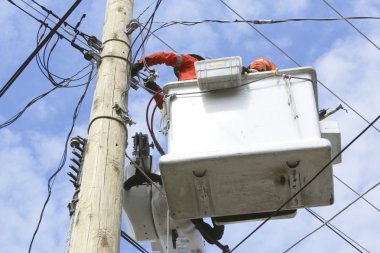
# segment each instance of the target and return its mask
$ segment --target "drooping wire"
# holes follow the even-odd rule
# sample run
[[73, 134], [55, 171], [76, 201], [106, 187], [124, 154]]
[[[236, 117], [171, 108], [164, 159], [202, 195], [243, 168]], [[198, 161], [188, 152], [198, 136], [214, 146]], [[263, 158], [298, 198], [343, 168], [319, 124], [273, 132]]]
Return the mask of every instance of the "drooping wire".
[[156, 0], [153, 1], [140, 13], [136, 19], [139, 20], [139, 19], [152, 5], [156, 2], [158, 1]]
[[125, 232], [122, 229], [121, 231], [121, 237], [131, 244], [133, 246], [138, 250], [143, 253], [150, 253], [144, 248], [137, 242]]
[[353, 28], [360, 34], [371, 44], [379, 51], [380, 51], [380, 47], [377, 45], [367, 36], [359, 29], [351, 23], [348, 19], [349, 18], [344, 17], [341, 13], [328, 2], [325, 0], [321, 0], [336, 13], [341, 17], [341, 19], [345, 20], [347, 23], [348, 24]]
[[379, 120], [380, 116], [380, 114], [353, 139], [336, 155], [322, 168], [307, 182], [294, 194], [277, 209], [268, 217], [261, 223], [250, 233], [235, 246], [231, 251], [232, 252], [235, 250], [250, 237], [263, 226], [273, 217], [279, 213], [283, 207], [284, 207], [293, 199], [297, 196], [309, 185], [322, 173], [331, 165], [334, 160], [335, 160], [344, 152], [354, 143], [370, 128]]
[[[344, 240], [359, 252], [363, 252], [357, 247], [358, 246], [363, 250], [369, 253], [369, 251], [363, 246], [346, 234], [339, 229], [335, 226], [330, 223], [326, 222], [326, 220], [321, 216], [310, 208], [306, 208], [307, 211], [316, 218], [323, 223], [332, 231]], [[353, 244], [356, 244], [356, 246], [355, 245]]]
[[[46, 16], [46, 19], [53, 23], [54, 24], [56, 24], [56, 22], [49, 17], [51, 15], [55, 17], [55, 18], [59, 20], [59, 17], [53, 12], [35, 1], [31, 1], [34, 3], [44, 10], [44, 11], [48, 13], [49, 14], [45, 15], [40, 11], [38, 10], [33, 6], [29, 3], [24, 0], [21, 0], [23, 3], [33, 10], [38, 13], [42, 16]], [[69, 35], [73, 37], [76, 35], [74, 34], [64, 27], [60, 27], [60, 29], [61, 29], [67, 33]], [[81, 38], [77, 38], [77, 40], [81, 42], [83, 46], [88, 46], [86, 42], [84, 42]], [[74, 30], [74, 26], [73, 28], [69, 23], [65, 22], [64, 24], [68, 26], [72, 29]]]
[[[73, 26], [69, 23], [65, 21], [64, 24], [64, 26], [68, 27], [74, 31], [75, 35], [72, 34], [63, 27], [60, 28], [62, 29], [72, 36], [78, 35], [85, 39], [87, 43], [83, 42], [80, 38], [76, 38], [83, 44], [86, 45], [91, 37], [93, 37], [81, 31], [79, 31], [77, 26]], [[51, 10], [42, 5], [36, 1], [34, 0], [31, 1], [34, 3], [47, 13], [49, 15], [51, 15], [58, 20], [60, 20], [60, 17]], [[55, 22], [49, 19], [51, 22], [55, 23]]]
[[19, 118], [20, 118], [25, 111], [36, 102], [41, 99], [48, 95], [52, 92], [58, 88], [59, 87], [53, 87], [53, 88], [42, 94], [34, 98], [29, 102], [27, 104], [24, 108], [9, 119], [0, 125], [0, 129], [8, 126], [12, 124]]
[[41, 224], [46, 207], [50, 199], [55, 180], [57, 176], [64, 166], [66, 161], [67, 155], [67, 148], [69, 140], [74, 128], [75, 124], [76, 121], [79, 114], [82, 103], [86, 95], [88, 89], [92, 78], [91, 78], [93, 70], [94, 70], [94, 66], [93, 66], [89, 76], [88, 81], [80, 98], [75, 108], [73, 115], [71, 126], [66, 138], [64, 149], [59, 165], [55, 172], [49, 177], [48, 182], [48, 194], [42, 208], [37, 225], [33, 234], [32, 238], [30, 242], [28, 253], [30, 253], [32, 249], [33, 243], [37, 234], [38, 231]]
[[[358, 196], [360, 196], [360, 194], [356, 191], [354, 189], [341, 179], [335, 175], [333, 176], [341, 183], [349, 189]], [[362, 199], [368, 204], [373, 207], [376, 211], [380, 213], [380, 209], [377, 207], [372, 203], [370, 201], [363, 197]]]
[[[35, 56], [45, 45], [57, 31], [58, 29], [63, 23], [71, 14], [76, 8], [80, 3], [83, 0], [76, 0], [74, 3], [59, 21], [49, 33], [37, 47], [33, 51], [23, 63], [2, 88], [0, 91], [0, 97], [5, 94], [5, 93], [11, 86], [18, 77], [29, 64]], [[14, 2], [10, 0], [7, 0], [12, 4], [14, 4]]]
[[[268, 42], [277, 49], [289, 59], [299, 67], [301, 67], [301, 64], [300, 64], [286, 52], [275, 43], [268, 37], [258, 29], [250, 23], [245, 22], [260, 35]], [[344, 104], [349, 108], [357, 115], [370, 125], [370, 121], [368, 120], [350, 105], [334, 92], [323, 83], [319, 80], [316, 81], [321, 85], [329, 92]], [[230, 6], [223, 0], [219, 0], [219, 1], [234, 13], [244, 21], [248, 21], [243, 17]], [[375, 129], [379, 132], [380, 132], [380, 131], [375, 125], [371, 126]]]
[[[88, 82], [84, 82], [76, 85], [70, 85], [71, 82], [80, 81], [90, 74], [88, 73], [81, 75], [83, 76], [76, 77], [89, 67], [90, 67], [90, 63], [69, 77], [64, 78], [57, 75], [53, 73], [49, 70], [49, 64], [51, 56], [59, 41], [60, 37], [58, 35], [55, 43], [51, 46], [49, 51], [48, 56], [46, 56], [48, 47], [51, 41], [51, 38], [45, 46], [43, 51], [43, 55], [41, 58], [40, 52], [37, 53], [36, 58], [37, 65], [40, 70], [45, 77], [55, 86], [60, 87], [76, 87], [81, 86], [86, 84]], [[42, 35], [40, 34], [43, 27], [42, 24], [37, 32], [36, 39], [38, 44]], [[60, 81], [56, 81], [55, 78], [60, 79]]]
[[[153, 127], [149, 122], [149, 112], [150, 106], [155, 97], [160, 95], [159, 94], [163, 91], [159, 91], [153, 95], [149, 101], [147, 105], [146, 112], [146, 121], [148, 130], [156, 147], [158, 151], [161, 155], [164, 155], [165, 153], [163, 149], [155, 136], [154, 132]], [[152, 112], [152, 117], [151, 122], [153, 123], [154, 112], [153, 114]], [[153, 112], [156, 110], [157, 104], [156, 106], [153, 110]]]
[[325, 225], [328, 223], [329, 223], [347, 209], [359, 200], [365, 195], [369, 193], [369, 192], [373, 190], [380, 185], [380, 182], [377, 183], [362, 194], [353, 201], [351, 202], [345, 207], [338, 212], [328, 220], [327, 220], [321, 225], [317, 228], [303, 237], [291, 246], [285, 251], [283, 252], [287, 252], [293, 248], [308, 237], [313, 234], [320, 229]]
[[345, 17], [341, 16], [341, 18], [294, 18], [275, 20], [232, 20], [209, 19], [190, 21], [185, 21], [187, 20], [181, 21], [156, 21], [152, 23], [157, 24], [161, 24], [167, 27], [173, 25], [178, 25], [176, 24], [187, 26], [192, 26], [200, 24], [211, 23], [231, 24], [234, 23], [249, 23], [259, 25], [274, 24], [290, 22], [300, 22], [309, 21], [322, 22], [331, 21], [354, 20], [380, 20], [380, 17], [370, 16], [365, 16]]
[[[152, 27], [155, 15], [162, 1], [163, 0], [158, 0], [156, 3], [156, 4], [155, 8], [150, 17], [138, 34], [132, 44], [131, 46], [132, 48], [137, 39], [141, 34], [141, 30], [145, 29], [145, 27], [147, 30], [147, 36], [141, 36], [142, 41], [140, 45], [137, 49], [134, 56], [132, 58], [132, 62], [135, 62], [139, 52], [143, 46], [144, 46], [146, 41], [148, 40], [150, 31]], [[148, 25], [148, 28], [146, 28], [147, 27]]]

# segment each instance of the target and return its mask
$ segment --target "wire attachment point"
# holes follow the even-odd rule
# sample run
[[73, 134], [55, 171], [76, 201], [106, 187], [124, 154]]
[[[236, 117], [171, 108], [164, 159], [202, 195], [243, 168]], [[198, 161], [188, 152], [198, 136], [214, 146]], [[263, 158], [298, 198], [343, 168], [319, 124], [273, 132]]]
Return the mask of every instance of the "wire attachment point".
[[136, 30], [140, 25], [139, 21], [137, 19], [134, 19], [130, 20], [130, 21], [126, 27], [125, 33], [128, 35], [132, 34], [134, 30]]
[[112, 107], [115, 111], [117, 115], [118, 114], [123, 121], [130, 126], [134, 124], [136, 124], [128, 115], [128, 113], [121, 107], [120, 107], [118, 103], [114, 103], [116, 104]]

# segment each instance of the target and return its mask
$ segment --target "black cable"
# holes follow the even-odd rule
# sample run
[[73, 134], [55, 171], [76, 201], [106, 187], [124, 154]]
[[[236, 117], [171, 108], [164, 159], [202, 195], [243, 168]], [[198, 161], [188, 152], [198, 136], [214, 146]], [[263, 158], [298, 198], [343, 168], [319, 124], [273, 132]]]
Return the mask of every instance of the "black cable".
[[[290, 60], [294, 63], [299, 67], [301, 67], [301, 65], [293, 58], [281, 48], [270, 39], [264, 34], [254, 26], [250, 23], [245, 22], [266, 40], [283, 54]], [[323, 83], [321, 81], [317, 80], [317, 82], [321, 85], [328, 91], [344, 104], [349, 108], [357, 115], [370, 125], [370, 121], [368, 120], [352, 107], [345, 101], [330, 89]], [[222, 3], [229, 9], [233, 12], [243, 20], [246, 21], [246, 20], [223, 0], [218, 0]], [[371, 126], [375, 129], [380, 133], [380, 130], [374, 126]]]
[[348, 18], [343, 17], [340, 12], [325, 0], [321, 0], [328, 6], [343, 19], [352, 27], [360, 34], [371, 44], [379, 51], [380, 51], [380, 47], [377, 45], [362, 32], [348, 20]]
[[325, 219], [317, 213], [309, 208], [306, 208], [306, 210], [316, 218], [323, 223], [325, 223], [328, 228], [344, 240], [359, 252], [363, 252], [355, 246], [352, 242], [353, 242], [364, 250], [369, 253], [369, 251], [353, 239], [349, 236], [330, 223], [326, 223], [326, 222], [328, 220]]
[[[11, 86], [17, 78], [28, 65], [35, 56], [51, 38], [57, 31], [58, 29], [76, 8], [82, 0], [76, 0], [75, 2], [64, 15], [44, 39], [22, 64], [19, 68], [8, 81], [2, 88], [0, 91], [0, 97], [2, 97], [5, 93]], [[12, 0], [8, 0], [10, 3], [14, 4]]]
[[[73, 31], [82, 37], [87, 41], [91, 36], [78, 30], [77, 27], [72, 26], [72, 25], [65, 21], [65, 22], [63, 23], [65, 27], [66, 26], [70, 27]], [[58, 20], [60, 20], [60, 17], [53, 12], [53, 11], [48, 9], [44, 6], [38, 3], [37, 1], [33, 0], [31, 1], [40, 7], [40, 8], [50, 15], [51, 15], [57, 19]]]
[[[45, 46], [43, 52], [43, 56], [41, 60], [40, 52], [37, 53], [36, 58], [37, 65], [43, 75], [55, 86], [69, 88], [75, 87], [82, 86], [86, 84], [86, 82], [76, 85], [70, 85], [71, 82], [79, 81], [86, 77], [89, 73], [83, 74], [82, 76], [78, 77], [76, 77], [80, 74], [92, 64], [89, 64], [84, 67], [77, 72], [72, 75], [72, 76], [64, 78], [56, 75], [50, 72], [49, 68], [49, 64], [50, 58], [54, 49], [55, 49], [57, 44], [59, 40], [59, 36], [58, 36], [56, 41], [50, 49], [47, 59], [46, 58], [46, 52], [51, 41], [51, 39], [49, 40]], [[42, 23], [36, 35], [36, 42], [38, 46], [40, 39], [44, 34], [46, 27]], [[61, 80], [60, 82], [57, 82], [54, 78], [54, 77]], [[40, 33], [43, 27], [44, 28], [45, 28], [41, 35]]]
[[133, 246], [138, 250], [143, 253], [150, 253], [144, 248], [137, 242], [125, 232], [122, 229], [121, 231], [121, 237], [131, 244]]
[[39, 100], [43, 98], [52, 92], [59, 87], [53, 87], [53, 88], [46, 92], [34, 98], [29, 102], [27, 104], [24, 108], [9, 119], [0, 125], [0, 129], [8, 126], [14, 123], [17, 119], [21, 117], [24, 112], [32, 105]]
[[327, 168], [331, 165], [333, 161], [337, 158], [347, 149], [357, 140], [371, 127], [379, 120], [380, 116], [379, 114], [366, 128], [365, 128], [352, 140], [336, 155], [321, 169], [306, 183], [294, 194], [286, 201], [275, 211], [271, 213], [271, 215], [267, 218], [240, 242], [230, 251], [232, 252], [237, 248], [251, 236], [257, 231], [273, 217], [277, 215], [283, 207], [284, 207], [310, 184]]
[[[335, 178], [349, 189], [358, 196], [360, 196], [360, 194], [351, 187], [341, 179], [335, 175], [334, 176]], [[363, 197], [362, 199], [375, 209], [376, 211], [380, 213], [380, 209], [373, 204], [365, 198]]]
[[368, 16], [345, 17], [341, 16], [341, 18], [294, 18], [275, 20], [269, 20], [271, 19], [265, 20], [227, 20], [209, 19], [194, 21], [170, 21], [162, 22], [164, 21], [152, 22], [158, 24], [169, 25], [169, 26], [177, 24], [188, 26], [190, 26], [207, 23], [219, 23], [223, 24], [240, 23], [248, 23], [260, 25], [271, 24], [275, 24], [289, 22], [294, 22], [313, 21], [317, 22], [332, 21], [355, 20], [380, 20], [380, 17]]
[[[39, 23], [44, 26], [50, 30], [52, 30], [54, 29], [50, 27], [49, 24], [41, 20], [36, 17], [29, 12], [22, 8], [11, 0], [7, 0], [23, 12], [35, 20]], [[57, 31], [54, 32], [60, 37], [71, 43], [72, 43], [72, 40], [69, 39], [65, 36]], [[88, 51], [89, 50], [85, 49], [74, 43], [73, 47], [74, 46], [77, 49], [82, 52], [84, 51]], [[48, 17], [47, 15], [45, 18], [45, 21]], [[69, 34], [72, 36], [74, 35]]]
[[[148, 21], [144, 26], [143, 28], [146, 29], [146, 27], [149, 23], [149, 28], [147, 28], [147, 37], [146, 35], [143, 39], [142, 37], [142, 42], [136, 51], [134, 57], [132, 58], [132, 62], [135, 62], [137, 57], [138, 53], [144, 45], [148, 38], [149, 38], [149, 34], [153, 24], [152, 22], [153, 22], [155, 15], [162, 1], [163, 0], [158, 0], [156, 4], [155, 8], [153, 12], [148, 20]], [[131, 47], [132, 47], [135, 42], [137, 38], [137, 36], [135, 40], [132, 44]], [[142, 29], [139, 34], [139, 36], [142, 32]]]
[[[51, 15], [55, 17], [59, 20], [59, 17], [55, 15], [55, 13], [51, 11], [47, 10], [46, 8], [35, 2], [35, 3], [43, 9], [46, 9], [46, 12], [49, 14], [45, 15], [40, 11], [38, 10], [29, 3], [24, 0], [21, 0], [22, 2], [30, 8], [34, 10], [34, 11], [38, 13], [42, 16], [46, 16], [45, 22], [47, 19], [53, 23], [56, 24], [56, 22], [49, 18], [49, 15]], [[61, 29], [71, 36], [73, 36], [74, 38], [75, 35], [69, 32], [66, 28], [62, 27], [59, 28]], [[82, 44], [88, 46], [88, 44], [80, 39], [81, 38], [77, 38]], [[68, 24], [71, 28], [72, 26]], [[67, 24], [66, 21], [65, 24]]]
[[65, 164], [67, 155], [67, 148], [69, 140], [74, 128], [76, 120], [79, 114], [81, 106], [90, 84], [91, 80], [92, 73], [94, 69], [94, 67], [93, 67], [90, 73], [87, 84], [86, 85], [84, 91], [81, 96], [74, 111], [72, 121], [71, 127], [68, 134], [66, 138], [64, 150], [59, 164], [57, 170], [52, 174], [48, 180], [48, 194], [46, 199], [43, 205], [36, 228], [33, 234], [29, 247], [28, 253], [30, 253], [32, 249], [33, 243], [39, 229], [44, 213], [46, 207], [50, 199], [52, 193], [52, 189], [56, 178], [59, 172], [61, 171]]

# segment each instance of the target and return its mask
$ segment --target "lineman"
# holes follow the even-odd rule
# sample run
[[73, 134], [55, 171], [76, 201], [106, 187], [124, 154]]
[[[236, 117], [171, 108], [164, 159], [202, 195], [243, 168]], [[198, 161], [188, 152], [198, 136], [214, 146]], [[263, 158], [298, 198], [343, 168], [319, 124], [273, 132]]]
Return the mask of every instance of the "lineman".
[[[161, 64], [174, 67], [174, 72], [179, 81], [197, 79], [195, 70], [194, 63], [201, 60], [204, 60], [204, 58], [198, 55], [194, 54], [178, 54], [170, 52], [165, 52], [161, 51], [147, 56], [141, 59], [136, 63], [132, 66], [132, 70], [131, 72], [132, 76], [137, 75], [140, 70], [144, 68], [144, 66], [151, 66]], [[248, 66], [248, 70], [244, 67], [242, 72], [263, 71], [272, 71], [276, 69], [276, 66], [272, 62], [262, 56], [261, 58], [256, 59]], [[161, 93], [161, 89], [154, 81], [149, 81], [144, 85], [149, 89], [157, 93], [154, 98], [159, 108], [162, 109], [163, 97]]]

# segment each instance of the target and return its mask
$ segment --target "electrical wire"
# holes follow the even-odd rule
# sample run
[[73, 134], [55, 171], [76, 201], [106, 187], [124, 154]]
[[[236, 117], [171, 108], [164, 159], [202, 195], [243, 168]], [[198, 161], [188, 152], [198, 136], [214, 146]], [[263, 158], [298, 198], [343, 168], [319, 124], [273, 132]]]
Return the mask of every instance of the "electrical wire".
[[[85, 78], [89, 73], [84, 74], [78, 78], [77, 76], [87, 69], [91, 65], [90, 63], [69, 77], [61, 77], [53, 73], [49, 69], [49, 64], [51, 56], [59, 41], [59, 37], [57, 37], [56, 42], [51, 46], [47, 58], [46, 56], [49, 45], [51, 41], [50, 39], [44, 47], [42, 59], [39, 51], [36, 56], [36, 61], [38, 67], [42, 73], [54, 86], [67, 88], [70, 87], [70, 88], [75, 87], [82, 86], [86, 84], [86, 82], [80, 84], [74, 85], [70, 85], [71, 82], [79, 81]], [[36, 36], [37, 46], [41, 37], [40, 33], [43, 27], [41, 24]], [[56, 81], [55, 78], [60, 79], [60, 81]]]
[[125, 232], [122, 229], [121, 231], [121, 237], [131, 244], [133, 246], [138, 250], [143, 253], [150, 253], [144, 248], [137, 242]]
[[[51, 15], [58, 19], [59, 21], [59, 17], [53, 12], [35, 1], [31, 1], [33, 2], [48, 13], [45, 18], [54, 24], [56, 24], [56, 22], [50, 18], [49, 19], [49, 15]], [[42, 12], [38, 10], [33, 6], [29, 3], [24, 0], [19, 0], [21, 1], [30, 8], [41, 15], [41, 16], [45, 16]], [[73, 37], [77, 36], [76, 35], [72, 33], [67, 29], [64, 27], [60, 27], [60, 29], [61, 29], [67, 33], [69, 35]], [[81, 42], [83, 46], [87, 46], [89, 45], [80, 38], [77, 38], [77, 40]], [[66, 25], [73, 29], [75, 29], [69, 23], [65, 22], [64, 21], [64, 25]]]
[[308, 237], [316, 232], [328, 223], [329, 223], [347, 209], [359, 200], [365, 195], [380, 185], [380, 182], [377, 183], [362, 194], [353, 201], [351, 202], [345, 207], [338, 212], [328, 220], [323, 223], [322, 225], [315, 229], [314, 230], [303, 237], [291, 246], [285, 251], [283, 252], [287, 252], [293, 248]]
[[250, 237], [264, 225], [273, 217], [279, 213], [283, 207], [284, 207], [293, 199], [298, 195], [309, 185], [326, 169], [330, 166], [335, 159], [336, 159], [355, 142], [374, 124], [379, 120], [380, 116], [380, 115], [379, 115], [353, 139], [338, 153], [322, 168], [307, 182], [294, 194], [286, 201], [275, 211], [271, 213], [272, 214], [261, 223], [250, 233], [234, 247], [231, 251], [232, 252], [236, 249], [244, 242]]
[[93, 66], [89, 76], [88, 81], [80, 98], [75, 108], [73, 115], [71, 126], [66, 138], [64, 149], [59, 165], [55, 172], [49, 177], [48, 182], [48, 194], [42, 208], [37, 225], [33, 234], [32, 238], [30, 242], [28, 253], [30, 253], [32, 249], [33, 243], [37, 234], [38, 231], [41, 224], [46, 207], [50, 199], [55, 180], [57, 176], [64, 166], [66, 161], [67, 155], [67, 148], [69, 140], [74, 128], [75, 124], [76, 121], [79, 114], [82, 103], [85, 97], [90, 84], [91, 80], [92, 71], [94, 70], [94, 66]]
[[156, 0], [153, 1], [140, 13], [136, 19], [139, 20], [139, 19], [152, 5], [156, 2], [158, 1]]
[[[307, 211], [316, 218], [323, 223], [332, 231], [344, 240], [359, 252], [363, 252], [357, 247], [358, 245], [363, 250], [369, 253], [369, 251], [364, 247], [356, 241], [346, 234], [339, 229], [335, 226], [327, 222], [326, 221], [324, 218], [310, 208], [306, 208]], [[355, 246], [354, 244], [356, 244], [356, 246]]]
[[[360, 194], [351, 187], [345, 182], [341, 179], [335, 175], [334, 176], [338, 181], [344, 185], [354, 193], [358, 196], [360, 196]], [[362, 199], [368, 204], [373, 207], [376, 211], [380, 213], [380, 209], [373, 204], [365, 198], [363, 197]]]
[[[159, 95], [162, 91], [159, 91], [153, 95], [149, 101], [147, 105], [146, 112], [146, 120], [148, 131], [149, 131], [153, 141], [157, 149], [160, 154], [160, 155], [164, 155], [165, 153], [163, 149], [156, 138], [153, 129], [153, 125], [152, 127], [149, 123], [149, 109], [151, 104], [155, 97]], [[155, 109], [152, 111], [155, 111], [156, 107]], [[153, 123], [153, 118], [152, 121]]]
[[325, 0], [321, 0], [336, 13], [341, 17], [341, 19], [345, 20], [347, 23], [348, 24], [353, 28], [360, 34], [371, 44], [379, 51], [380, 51], [380, 47], [374, 43], [371, 39], [362, 32], [347, 19], [349, 18], [346, 18], [335, 8], [329, 3]]
[[14, 123], [17, 119], [21, 117], [26, 110], [36, 102], [41, 99], [48, 95], [52, 92], [58, 88], [59, 87], [53, 87], [53, 88], [42, 94], [34, 98], [29, 102], [27, 104], [23, 109], [14, 115], [9, 119], [0, 125], [0, 129], [8, 126]]
[[[130, 158], [126, 152], [125, 153], [125, 157], [127, 157], [129, 161], [130, 161], [132, 165], [133, 164], [136, 169], [140, 171], [143, 175], [152, 185], [153, 186], [164, 196], [166, 196], [165, 192], [163, 192], [163, 190], [148, 176], [143, 169], [141, 169], [139, 165], [134, 161], [133, 160], [131, 157]], [[143, 164], [144, 166], [144, 163]]]
[[187, 26], [191, 26], [200, 24], [211, 23], [231, 24], [234, 23], [249, 23], [258, 25], [273, 24], [283, 23], [290, 22], [296, 22], [313, 21], [317, 22], [332, 21], [355, 20], [380, 20], [380, 17], [370, 16], [365, 16], [345, 17], [341, 16], [341, 18], [294, 18], [275, 20], [267, 19], [269, 20], [226, 20], [212, 19], [208, 19], [192, 21], [157, 21], [152, 23], [156, 24], [160, 24], [165, 25], [165, 27], [178, 24]]
[[[69, 34], [75, 37], [78, 35], [82, 37], [87, 43], [88, 46], [89, 44], [89, 39], [90, 39], [94, 36], [91, 36], [83, 32], [78, 30], [78, 26], [79, 26], [81, 21], [79, 21], [77, 25], [75, 27], [73, 26], [69, 23], [65, 21], [64, 24], [65, 27], [70, 27], [68, 28], [72, 29], [75, 34], [76, 35], [73, 35], [63, 27], [60, 27]], [[48, 9], [44, 6], [38, 3], [37, 1], [33, 0], [31, 1], [34, 3], [47, 13], [49, 15], [51, 15], [58, 20], [60, 20], [60, 17], [53, 12], [54, 11]], [[82, 39], [77, 38], [82, 44], [86, 45], [86, 43], [81, 40]], [[55, 22], [49, 19], [51, 22], [55, 23]], [[85, 15], [81, 17], [83, 18]], [[93, 49], [95, 49], [94, 47]]]
[[[17, 78], [23, 71], [28, 65], [31, 61], [36, 55], [52, 37], [63, 23], [70, 15], [76, 8], [80, 3], [83, 0], [76, 0], [74, 3], [59, 21], [44, 39], [33, 51], [18, 69], [8, 81], [2, 88], [0, 91], [0, 97], [2, 97], [11, 86]], [[14, 4], [14, 2], [10, 0], [8, 0], [10, 3]]]
[[[301, 65], [293, 58], [275, 43], [268, 37], [258, 29], [250, 23], [245, 22], [260, 35], [268, 42], [278, 50], [299, 67], [301, 67]], [[319, 80], [316, 81], [321, 85], [329, 92], [349, 108], [357, 115], [370, 125], [370, 121], [368, 120], [363, 116], [356, 110], [340, 97], [323, 83]], [[248, 21], [237, 12], [223, 0], [218, 0], [244, 21]], [[380, 130], [374, 126], [371, 126], [375, 129], [380, 133]]]

